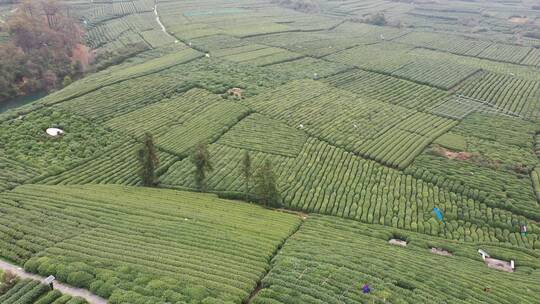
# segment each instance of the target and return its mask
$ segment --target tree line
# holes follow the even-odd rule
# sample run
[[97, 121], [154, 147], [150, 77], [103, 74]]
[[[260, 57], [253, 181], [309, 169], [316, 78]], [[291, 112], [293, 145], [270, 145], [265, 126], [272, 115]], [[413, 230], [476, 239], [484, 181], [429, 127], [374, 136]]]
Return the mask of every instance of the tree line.
[[[281, 200], [277, 184], [277, 179], [274, 173], [271, 161], [267, 159], [259, 168], [254, 168], [251, 157], [248, 151], [245, 151], [241, 161], [240, 167], [241, 175], [244, 180], [244, 191], [243, 196], [246, 201], [253, 199], [265, 206], [270, 207], [277, 207], [281, 206]], [[147, 132], [144, 136], [141, 144], [136, 153], [139, 165], [138, 174], [141, 180], [141, 185], [149, 187], [154, 187], [160, 185], [156, 171], [159, 166], [159, 159], [152, 134]], [[207, 144], [202, 143], [196, 146], [190, 157], [195, 168], [193, 172], [195, 183], [198, 191], [203, 192], [207, 191], [207, 176], [214, 168], [211, 160], [211, 156]]]
[[0, 103], [4, 102], [18, 96], [25, 95], [36, 92], [49, 91], [69, 85], [73, 78], [80, 77], [88, 65], [90, 58], [90, 51], [83, 43], [84, 32], [76, 20], [69, 16], [69, 8], [54, 0], [22, 0], [16, 7], [5, 23], [0, 23], [0, 31], [8, 33], [8, 41], [0, 44]]

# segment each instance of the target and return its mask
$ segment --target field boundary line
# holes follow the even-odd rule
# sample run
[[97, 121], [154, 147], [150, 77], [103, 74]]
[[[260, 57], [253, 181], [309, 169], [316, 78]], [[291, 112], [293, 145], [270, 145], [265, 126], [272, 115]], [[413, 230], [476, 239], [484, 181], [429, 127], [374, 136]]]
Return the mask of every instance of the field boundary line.
[[[273, 253], [269, 260], [269, 269], [261, 276], [256, 285], [249, 295], [246, 299], [242, 301], [242, 304], [251, 304], [261, 290], [263, 290], [262, 281], [269, 275], [273, 268], [274, 264], [274, 260], [278, 254], [282, 251], [283, 247], [287, 243], [290, 238], [295, 236], [299, 231], [304, 224], [308, 216], [301, 213], [298, 215], [301, 221], [300, 222], [291, 233], [291, 234], [284, 239], [277, 247]], [[288, 209], [276, 209], [276, 211], [283, 212]]]

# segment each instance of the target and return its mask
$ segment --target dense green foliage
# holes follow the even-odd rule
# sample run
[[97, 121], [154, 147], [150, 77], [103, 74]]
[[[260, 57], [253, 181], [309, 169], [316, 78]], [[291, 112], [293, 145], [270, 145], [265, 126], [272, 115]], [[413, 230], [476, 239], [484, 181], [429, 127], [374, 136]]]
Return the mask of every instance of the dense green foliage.
[[493, 73], [487, 73], [476, 80], [470, 82], [460, 89], [460, 93], [471, 98], [484, 101], [505, 112], [515, 115], [519, 115], [522, 113], [528, 113], [535, 102], [540, 99], [540, 83], [538, 82], [519, 78], [514, 76], [500, 75]]
[[[240, 303], [246, 297], [266, 269], [268, 260], [277, 247], [299, 223], [296, 216], [266, 210], [256, 206], [218, 199], [212, 195], [143, 188], [111, 186], [22, 186], [11, 192], [2, 193], [1, 203], [3, 212], [2, 225], [1, 256], [25, 265], [25, 269], [43, 275], [54, 275], [60, 280], [75, 286], [87, 288], [99, 295], [109, 298], [109, 303], [162, 303], [174, 301], [199, 302], [203, 300]], [[17, 239], [16, 244], [9, 244], [9, 239]]]
[[191, 160], [195, 167], [194, 173], [195, 177], [195, 180], [198, 190], [203, 192], [207, 190], [206, 178], [207, 174], [213, 170], [213, 167], [210, 159], [211, 157], [206, 144], [202, 143], [196, 146], [192, 156]]
[[278, 121], [273, 120], [259, 114], [254, 114], [245, 118], [233, 127], [218, 140], [218, 143], [224, 145], [232, 147], [291, 157], [298, 155], [307, 138], [304, 133], [294, 128], [288, 126]]
[[[335, 215], [358, 220], [367, 223], [380, 224], [453, 239], [471, 242], [502, 242], [536, 249], [538, 245], [537, 225], [535, 221], [511, 213], [505, 210], [508, 206], [500, 206], [489, 200], [482, 202], [478, 201], [482, 194], [472, 188], [460, 194], [445, 188], [445, 183], [438, 186], [418, 178], [364, 159], [320, 141], [310, 139], [296, 158], [289, 158], [263, 153], [252, 153], [253, 168], [260, 168], [268, 158], [275, 165], [274, 171], [278, 178], [278, 185], [285, 207], [304, 211]], [[242, 161], [242, 150], [230, 148], [218, 144], [210, 146], [210, 150], [216, 170], [208, 176], [208, 189], [241, 198], [243, 190], [243, 179], [238, 169]], [[196, 185], [192, 175], [193, 167], [188, 160], [172, 165], [161, 181], [168, 186], [179, 186], [183, 188], [195, 189]], [[435, 206], [441, 209], [446, 217], [446, 224], [438, 222], [432, 210]], [[522, 237], [519, 233], [519, 223], [528, 223], [530, 231], [529, 237]]]
[[152, 134], [148, 132], [144, 134], [142, 145], [136, 150], [139, 167], [138, 175], [141, 179], [142, 185], [147, 186], [156, 186], [159, 182], [157, 178], [156, 171], [159, 165], [159, 160], [155, 146]]
[[[322, 216], [312, 216], [290, 240], [272, 262], [273, 267], [269, 274], [263, 281], [263, 288], [252, 303], [259, 304], [276, 303], [445, 303], [535, 303], [538, 298], [540, 277], [536, 270], [539, 266], [538, 253], [531, 251], [518, 251], [481, 245], [479, 246], [494, 255], [503, 258], [513, 255], [521, 266], [516, 273], [510, 274], [488, 269], [476, 251], [478, 247], [456, 242], [451, 242], [414, 233], [393, 230], [377, 226], [362, 225], [357, 222]], [[388, 244], [388, 240], [397, 236], [407, 240], [409, 244], [405, 248]], [[441, 256], [429, 252], [432, 247], [449, 250], [454, 256]], [[362, 288], [363, 284], [369, 284], [372, 293], [363, 294]]]
[[279, 191], [277, 187], [277, 183], [276, 178], [271, 161], [267, 159], [257, 170], [254, 175], [254, 190], [256, 198], [265, 206], [272, 207], [281, 207], [281, 199], [279, 195]]
[[[537, 124], [520, 121], [518, 124], [513, 118], [506, 118], [490, 115], [477, 115], [470, 116], [451, 132], [464, 138], [466, 142], [466, 149], [460, 150], [469, 153], [465, 159], [453, 159], [429, 149], [417, 158], [414, 164], [406, 170], [415, 176], [422, 177], [438, 185], [459, 192], [468, 192], [474, 189], [479, 191], [474, 197], [483, 200], [490, 201], [517, 212], [529, 214], [538, 220], [540, 215], [529, 177], [530, 171], [539, 163], [533, 149], [534, 134], [537, 128]], [[446, 176], [444, 180], [437, 176]]]
[[[344, 90], [338, 89], [320, 82], [304, 80], [290, 83], [267, 93], [263, 93], [245, 102], [262, 113], [284, 122], [290, 126], [305, 130], [310, 135], [322, 139], [332, 144], [363, 156], [393, 167], [404, 168], [433, 140], [454, 126], [456, 122], [452, 120], [408, 109], [400, 106], [389, 104], [374, 100], [365, 100], [361, 97]], [[276, 100], [274, 96], [285, 96]]]
[[[110, 144], [119, 138], [116, 134], [109, 132], [105, 128], [82, 117], [56, 109], [48, 108], [24, 115], [12, 120], [0, 122], [0, 155], [7, 157], [12, 161], [6, 163], [8, 174], [13, 170], [16, 177], [21, 170], [28, 173], [23, 175], [34, 175], [38, 172], [59, 173], [84, 159], [88, 158], [107, 148]], [[62, 129], [66, 133], [59, 137], [52, 137], [46, 134], [46, 128], [55, 127]]]
[[[140, 178], [136, 169], [138, 165], [137, 157], [135, 151], [139, 148], [140, 144], [133, 141], [126, 141], [118, 144], [89, 159], [86, 159], [69, 170], [64, 171], [60, 174], [55, 174], [36, 179], [37, 183], [50, 184], [111, 184], [136, 185], [140, 183]], [[177, 161], [177, 157], [162, 151], [156, 151], [161, 164], [156, 171], [156, 176], [161, 174]]]
[[246, 151], [245, 150], [240, 169], [242, 176], [244, 179], [244, 185], [245, 189], [244, 191], [245, 197], [245, 201], [249, 201], [251, 188], [250, 182], [253, 175], [253, 170], [251, 157], [248, 151]]
[[[60, 280], [107, 298], [111, 304], [321, 303], [535, 303], [538, 286], [540, 227], [540, 99], [540, 40], [533, 36], [540, 11], [530, 9], [530, 2], [501, 1], [307, 1], [317, 8], [305, 10], [305, 1], [196, 0], [132, 0], [90, 1], [64, 0], [74, 17], [82, 22], [88, 34], [84, 37], [96, 56], [95, 72], [35, 102], [0, 114], [0, 257], [41, 275], [55, 274]], [[137, 153], [147, 131], [153, 133], [159, 165], [152, 163], [146, 184], [140, 180]], [[515, 272], [507, 274], [484, 266], [475, 250], [485, 249], [494, 257], [517, 262]], [[410, 243], [404, 249], [386, 244], [389, 238], [404, 238]], [[428, 252], [432, 246], [450, 250], [454, 255], [447, 258]], [[52, 302], [73, 304], [68, 296], [50, 293]], [[66, 134], [50, 138], [44, 130], [59, 126]], [[12, 10], [0, 5], [0, 27]], [[159, 189], [129, 187], [153, 183], [159, 178]], [[243, 199], [276, 211], [223, 198]], [[372, 293], [364, 295], [360, 287], [369, 282]], [[439, 220], [433, 208], [439, 208], [444, 221]]]
[[0, 20], [0, 33], [2, 26], [6, 28], [9, 34], [6, 38], [7, 42], [0, 41], [0, 104], [18, 96], [29, 94], [40, 91], [50, 91], [62, 87], [64, 77], [74, 76], [80, 76], [88, 65], [90, 58], [89, 50], [82, 43], [83, 30], [76, 20], [69, 15], [69, 8], [61, 5], [55, 1], [36, 0], [22, 2], [13, 10], [7, 21]]
[[14, 286], [7, 291], [7, 292], [0, 296], [0, 302], [7, 304], [87, 304], [85, 299], [78, 297], [72, 297], [69, 295], [62, 295], [61, 291], [51, 290], [49, 286], [33, 280], [25, 279], [26, 280], [21, 280]]

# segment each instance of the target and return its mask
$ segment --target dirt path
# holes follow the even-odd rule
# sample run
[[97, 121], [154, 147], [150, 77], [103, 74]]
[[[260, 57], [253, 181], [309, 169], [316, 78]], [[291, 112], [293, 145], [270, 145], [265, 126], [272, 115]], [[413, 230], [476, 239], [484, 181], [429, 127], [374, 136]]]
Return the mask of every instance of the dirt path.
[[[63, 284], [55, 280], [54, 284], [54, 288], [60, 291], [65, 294], [81, 297], [87, 300], [88, 303], [93, 304], [105, 304], [108, 302], [104, 299], [91, 293], [87, 290], [73, 287]], [[22, 278], [26, 278], [36, 280], [42, 282], [45, 278], [38, 275], [32, 274], [25, 271], [20, 267], [0, 260], [0, 269], [6, 271], [10, 271]]]
[[[296, 213], [300, 216], [301, 221], [294, 231], [284, 240], [282, 242], [275, 251], [270, 259], [269, 267], [265, 274], [259, 279], [255, 288], [251, 292], [247, 298], [242, 301], [243, 304], [251, 304], [261, 290], [263, 290], [262, 282], [265, 277], [268, 276], [273, 267], [274, 258], [281, 252], [282, 248], [287, 242], [287, 241], [295, 236], [301, 228], [305, 222], [305, 218], [306, 220], [308, 216], [302, 213]], [[287, 210], [285, 209], [277, 209], [280, 210]]]
[[155, 13], [157, 23], [159, 24], [162, 30], [162, 31], [175, 40], [175, 42], [179, 41], [169, 33], [166, 28], [161, 21], [158, 12], [158, 0], [155, 0], [154, 11], [154, 15]]

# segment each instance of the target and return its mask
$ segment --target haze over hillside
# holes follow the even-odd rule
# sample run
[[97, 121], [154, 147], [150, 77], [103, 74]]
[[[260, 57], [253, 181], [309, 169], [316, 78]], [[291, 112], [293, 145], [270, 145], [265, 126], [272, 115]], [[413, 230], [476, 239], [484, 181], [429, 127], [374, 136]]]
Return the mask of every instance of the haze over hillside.
[[540, 303], [540, 5], [534, 1], [506, 0], [428, 1], [344, 0], [105, 0], [0, 1], [0, 303], [59, 304], [109, 303], [114, 304], [188, 303], [193, 304], [408, 303]]

